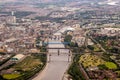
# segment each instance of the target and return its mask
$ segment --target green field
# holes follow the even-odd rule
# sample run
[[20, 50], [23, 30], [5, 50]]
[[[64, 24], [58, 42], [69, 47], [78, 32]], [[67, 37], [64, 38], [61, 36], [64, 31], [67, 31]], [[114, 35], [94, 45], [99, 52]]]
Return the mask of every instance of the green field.
[[21, 62], [15, 65], [14, 68], [17, 70], [28, 71], [33, 69], [38, 66], [42, 64], [42, 63], [39, 59], [35, 59], [33, 56], [29, 56], [27, 57]]
[[95, 55], [91, 55], [89, 52], [89, 54], [85, 54], [81, 56], [79, 62], [81, 62], [85, 68], [90, 67], [95, 67], [99, 65], [101, 65], [105, 63], [105, 61], [99, 57]]
[[8, 80], [17, 78], [21, 76], [20, 74], [7, 74], [3, 75], [3, 79], [4, 78]]
[[105, 66], [109, 69], [117, 69], [117, 65], [115, 63], [111, 62], [105, 62]]
[[19, 62], [8, 68], [8, 69], [12, 69], [11, 68], [15, 70], [13, 71], [12, 72], [8, 74], [9, 73], [3, 74], [2, 73], [0, 80], [27, 80], [33, 76], [37, 73], [42, 70], [46, 63], [47, 58], [46, 54], [40, 54], [36, 53], [38, 54], [32, 54], [26, 57], [26, 58]]
[[104, 70], [106, 68], [109, 69], [117, 69], [118, 68], [116, 64], [113, 62], [104, 60], [100, 57], [96, 55], [93, 55], [89, 53], [90, 54], [85, 54], [81, 56], [79, 62], [81, 62], [85, 68], [90, 67], [97, 67], [102, 68], [102, 66]]

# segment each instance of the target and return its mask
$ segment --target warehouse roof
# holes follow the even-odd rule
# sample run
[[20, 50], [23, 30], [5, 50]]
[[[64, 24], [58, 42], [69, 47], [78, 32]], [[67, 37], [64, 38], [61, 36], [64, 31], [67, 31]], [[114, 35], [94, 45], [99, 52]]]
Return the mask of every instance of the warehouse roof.
[[22, 59], [25, 55], [21, 54], [18, 54], [12, 58], [14, 59], [14, 58], [18, 60]]

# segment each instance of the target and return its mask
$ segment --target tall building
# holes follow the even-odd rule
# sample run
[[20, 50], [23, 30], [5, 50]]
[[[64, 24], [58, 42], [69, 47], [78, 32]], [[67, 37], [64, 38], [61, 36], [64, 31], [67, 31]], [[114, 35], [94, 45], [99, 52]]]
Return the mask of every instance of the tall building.
[[14, 11], [12, 11], [11, 14], [11, 16], [8, 16], [6, 20], [6, 22], [11, 24], [12, 23], [16, 23], [16, 16], [14, 15]]
[[14, 16], [14, 11], [13, 12], [12, 10], [11, 15]]

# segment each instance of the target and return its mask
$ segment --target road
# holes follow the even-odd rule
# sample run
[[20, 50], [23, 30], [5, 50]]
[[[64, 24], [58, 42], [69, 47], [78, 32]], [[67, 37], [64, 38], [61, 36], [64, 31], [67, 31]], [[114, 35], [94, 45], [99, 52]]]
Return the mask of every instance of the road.
[[108, 52], [103, 48], [101, 44], [96, 41], [96, 40], [91, 37], [89, 38], [96, 43], [97, 43], [98, 47], [104, 52], [108, 54]]
[[[108, 52], [103, 48], [101, 44], [94, 39], [93, 38], [92, 36], [88, 36], [93, 42], [95, 42], [102, 51], [108, 54]], [[87, 30], [89, 31], [86, 31], [84, 35], [87, 36], [87, 35], [91, 30]]]
[[85, 79], [86, 80], [90, 80], [86, 72], [80, 62], [79, 65], [80, 68], [79, 68], [83, 75]]
[[[69, 50], [63, 49], [59, 49], [59, 53], [60, 53], [58, 56], [58, 49], [49, 49], [48, 52], [49, 52], [48, 55], [48, 61], [49, 61], [46, 66], [44, 70], [36, 76], [33, 80], [62, 80], [62, 78], [64, 74], [68, 68], [68, 67], [70, 63], [69, 61], [68, 63], [68, 56], [70, 61], [71, 57], [70, 55], [69, 57]], [[55, 40], [51, 39], [53, 40], [49, 40], [49, 43], [53, 43], [53, 42], [57, 43], [57, 42], [62, 44], [49, 44], [48, 43], [48, 47], [53, 48], [57, 47], [58, 48], [64, 48], [64, 44], [60, 43], [62, 42], [59, 40]], [[49, 56], [50, 55], [52, 56]]]

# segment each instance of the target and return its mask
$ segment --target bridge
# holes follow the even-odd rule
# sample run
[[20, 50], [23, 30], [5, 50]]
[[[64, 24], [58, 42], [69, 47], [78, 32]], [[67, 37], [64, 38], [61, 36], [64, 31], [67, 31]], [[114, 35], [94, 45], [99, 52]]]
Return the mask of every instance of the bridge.
[[50, 39], [50, 37], [48, 41], [47, 45], [48, 43], [47, 50], [47, 60], [48, 62], [44, 70], [36, 76], [33, 80], [62, 80], [62, 78], [64, 74], [68, 68], [69, 64], [70, 64], [72, 59], [71, 60], [72, 54], [71, 56], [70, 48], [65, 48], [64, 44], [70, 44], [67, 42], [61, 42], [61, 39], [58, 35], [59, 39]]
[[67, 45], [65, 44], [70, 44], [70, 42], [45, 42], [42, 44], [62, 44]]

